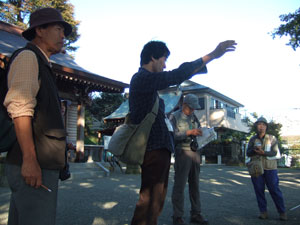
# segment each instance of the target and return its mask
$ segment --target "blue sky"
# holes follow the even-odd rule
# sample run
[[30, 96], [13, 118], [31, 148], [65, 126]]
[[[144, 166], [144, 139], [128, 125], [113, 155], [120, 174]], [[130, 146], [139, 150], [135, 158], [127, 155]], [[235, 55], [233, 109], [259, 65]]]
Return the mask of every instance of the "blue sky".
[[208, 74], [204, 75], [194, 76], [192, 80], [209, 87], [245, 105], [244, 112], [256, 112], [278, 122], [283, 115], [289, 118], [288, 113], [299, 115], [300, 111], [293, 108], [300, 108], [299, 94], [300, 60], [300, 50], [294, 51], [287, 45], [288, 38], [277, 38], [273, 40], [269, 33], [281, 24], [279, 15], [294, 12], [300, 7], [299, 0], [167, 0], [109, 0], [69, 0], [75, 7], [75, 18], [81, 21], [79, 29], [81, 37], [76, 44], [80, 47], [75, 54], [75, 61], [84, 68], [94, 73], [124, 82], [129, 83], [131, 77], [138, 69], [140, 60], [139, 56], [144, 44], [151, 40], [160, 40], [166, 42], [171, 52], [166, 69], [170, 70], [178, 67], [182, 62], [194, 60], [212, 51], [220, 41], [231, 39], [235, 40], [238, 44], [235, 52], [226, 54], [223, 58], [213, 61], [208, 66]]

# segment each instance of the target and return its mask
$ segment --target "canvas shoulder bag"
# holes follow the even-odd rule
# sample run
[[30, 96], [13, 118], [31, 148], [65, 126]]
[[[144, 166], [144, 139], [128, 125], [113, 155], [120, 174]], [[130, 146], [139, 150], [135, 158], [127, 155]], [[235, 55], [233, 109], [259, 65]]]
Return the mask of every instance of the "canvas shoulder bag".
[[[264, 172], [262, 161], [262, 156], [258, 155], [254, 155], [253, 157], [252, 155], [250, 162], [249, 162], [246, 164], [250, 175], [252, 177], [257, 177], [263, 174]], [[262, 145], [261, 141], [258, 139], [256, 139], [254, 143], [254, 146]]]
[[141, 165], [143, 162], [149, 136], [151, 129], [157, 115], [158, 111], [159, 101], [158, 95], [157, 98], [152, 109], [152, 111], [147, 114], [140, 124], [131, 124], [129, 117], [130, 113], [126, 114], [125, 123], [117, 127], [112, 136], [108, 145], [108, 151], [109, 151], [120, 159], [124, 163], [131, 165]]
[[263, 174], [264, 173], [264, 169], [263, 168], [261, 156], [255, 155], [257, 156], [252, 156], [250, 162], [249, 162], [246, 164], [250, 175], [252, 177], [257, 177]]

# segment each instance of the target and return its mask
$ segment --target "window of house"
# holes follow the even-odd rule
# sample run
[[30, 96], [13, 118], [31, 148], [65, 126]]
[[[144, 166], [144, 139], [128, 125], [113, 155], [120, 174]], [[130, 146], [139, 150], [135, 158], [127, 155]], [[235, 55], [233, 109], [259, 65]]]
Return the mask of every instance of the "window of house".
[[210, 109], [215, 109], [216, 107], [216, 102], [214, 98], [210, 98]]
[[235, 119], [236, 118], [235, 115], [236, 117], [236, 112], [237, 108], [229, 106], [227, 108], [227, 116]]
[[210, 109], [222, 109], [226, 106], [225, 105], [222, 101], [214, 99], [215, 98], [211, 98], [210, 101]]
[[203, 97], [201, 98], [200, 99], [199, 97], [198, 102], [201, 108], [201, 110], [204, 110], [205, 108], [205, 101]]
[[219, 109], [223, 109], [224, 107], [224, 103], [220, 101], [218, 101], [217, 104], [217, 108]]

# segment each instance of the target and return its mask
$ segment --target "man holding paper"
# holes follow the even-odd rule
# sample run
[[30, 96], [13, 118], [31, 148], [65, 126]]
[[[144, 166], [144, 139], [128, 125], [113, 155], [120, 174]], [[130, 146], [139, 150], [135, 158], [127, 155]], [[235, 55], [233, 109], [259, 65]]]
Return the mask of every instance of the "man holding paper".
[[184, 97], [182, 108], [170, 115], [170, 120], [174, 128], [175, 148], [175, 164], [174, 166], [175, 170], [174, 183], [172, 195], [173, 213], [173, 225], [184, 225], [186, 224], [183, 219], [184, 211], [184, 190], [187, 180], [189, 184], [189, 188], [191, 207], [191, 215], [190, 222], [200, 224], [208, 224], [208, 222], [201, 214], [201, 210], [199, 186], [200, 160], [199, 148], [196, 137], [202, 135], [201, 125], [194, 113], [194, 109], [200, 109], [197, 96], [193, 94], [189, 94]]

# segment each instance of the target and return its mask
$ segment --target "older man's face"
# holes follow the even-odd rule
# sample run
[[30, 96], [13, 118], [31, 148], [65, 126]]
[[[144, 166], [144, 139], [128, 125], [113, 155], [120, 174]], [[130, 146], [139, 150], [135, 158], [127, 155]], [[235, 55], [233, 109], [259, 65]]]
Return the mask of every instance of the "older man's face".
[[62, 48], [63, 48], [65, 35], [64, 34], [64, 27], [60, 24], [52, 24], [44, 28], [40, 28], [39, 31], [40, 31], [39, 34], [41, 38], [43, 47], [45, 47], [47, 52], [49, 52], [52, 56], [52, 54], [56, 54], [60, 52], [61, 52]]

